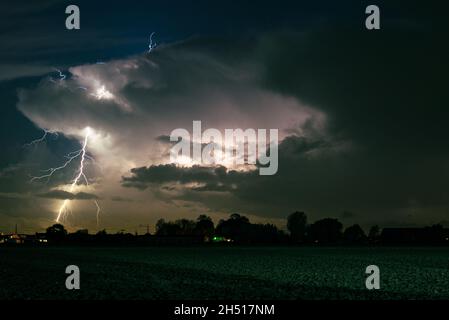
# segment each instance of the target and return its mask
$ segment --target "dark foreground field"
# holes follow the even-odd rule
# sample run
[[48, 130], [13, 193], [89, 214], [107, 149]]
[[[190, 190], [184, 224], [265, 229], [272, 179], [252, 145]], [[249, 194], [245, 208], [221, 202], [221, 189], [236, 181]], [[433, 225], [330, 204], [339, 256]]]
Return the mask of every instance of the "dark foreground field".
[[[0, 248], [0, 299], [214, 299], [226, 298], [231, 299], [449, 299], [449, 249], [443, 248], [299, 248], [259, 247], [250, 248], [236, 247], [158, 248], [72, 248], [68, 247], [40, 248], [9, 248]], [[381, 290], [374, 292], [365, 289], [365, 267], [372, 264], [379, 265], [381, 272]], [[65, 267], [72, 264], [79, 266], [81, 273], [81, 290], [71, 291], [65, 289]]]

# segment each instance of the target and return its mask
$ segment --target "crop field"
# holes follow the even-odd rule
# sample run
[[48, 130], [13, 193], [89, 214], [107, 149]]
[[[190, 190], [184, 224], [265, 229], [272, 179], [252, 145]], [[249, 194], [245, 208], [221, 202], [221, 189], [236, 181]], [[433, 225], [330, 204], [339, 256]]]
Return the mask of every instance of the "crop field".
[[[26, 247], [0, 247], [0, 299], [220, 299], [389, 299], [449, 299], [449, 248], [322, 248], [300, 247], [188, 247], [182, 248], [162, 247], [150, 247], [130, 248], [125, 247], [103, 248], [47, 247], [36, 248]], [[368, 291], [365, 287], [366, 266], [375, 264], [380, 267], [381, 290]], [[69, 265], [77, 265], [81, 273], [81, 289], [69, 291], [65, 287], [65, 268]]]

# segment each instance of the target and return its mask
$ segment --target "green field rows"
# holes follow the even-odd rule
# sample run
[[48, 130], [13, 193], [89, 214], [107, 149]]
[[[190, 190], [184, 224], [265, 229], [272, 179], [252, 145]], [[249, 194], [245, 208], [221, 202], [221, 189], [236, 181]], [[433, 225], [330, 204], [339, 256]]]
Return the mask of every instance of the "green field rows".
[[[250, 247], [140, 248], [0, 248], [0, 299], [218, 299], [222, 298], [233, 299], [449, 299], [449, 249], [443, 248], [336, 248]], [[371, 264], [379, 265], [381, 272], [381, 291], [368, 291], [365, 287], [365, 268]], [[70, 291], [65, 288], [65, 269], [66, 265], [77, 265], [81, 271], [81, 290]]]

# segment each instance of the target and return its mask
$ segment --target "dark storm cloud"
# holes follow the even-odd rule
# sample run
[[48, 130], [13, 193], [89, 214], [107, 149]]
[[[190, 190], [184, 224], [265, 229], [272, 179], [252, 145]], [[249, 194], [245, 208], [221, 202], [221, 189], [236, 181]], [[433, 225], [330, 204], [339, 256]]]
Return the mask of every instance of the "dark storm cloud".
[[81, 192], [74, 194], [75, 198], [73, 199], [80, 200], [95, 200], [100, 198], [97, 195], [89, 193], [84, 192]]
[[214, 167], [205, 167], [196, 165], [192, 167], [182, 167], [172, 164], [166, 165], [155, 165], [148, 167], [135, 168], [131, 170], [131, 176], [122, 178], [122, 184], [126, 187], [133, 187], [139, 189], [145, 189], [152, 184], [178, 183], [182, 184], [197, 183], [204, 183], [207, 187], [197, 188], [195, 190], [227, 190], [231, 186], [225, 186], [230, 184], [234, 181], [239, 181], [241, 177], [254, 174], [255, 173], [245, 173], [229, 170], [222, 166]]
[[343, 219], [351, 219], [357, 216], [352, 212], [348, 211], [345, 211], [341, 213], [340, 216]]
[[[167, 165], [155, 165], [148, 167], [135, 168], [131, 170], [131, 175], [122, 178], [122, 185], [126, 187], [131, 187], [143, 190], [152, 186], [162, 186], [162, 189], [169, 191], [177, 190], [172, 184], [180, 184], [186, 187], [189, 192], [227, 192], [231, 193], [242, 200], [249, 200], [255, 206], [278, 202], [276, 195], [279, 191], [283, 193], [295, 193], [296, 189], [291, 187], [286, 179], [291, 174], [296, 174], [292, 172], [280, 178], [281, 185], [276, 185], [273, 189], [268, 185], [279, 180], [275, 177], [264, 177], [259, 175], [257, 170], [249, 171], [238, 171], [228, 169], [222, 166], [210, 167], [199, 166], [197, 165], [190, 167], [181, 167], [174, 164]], [[335, 146], [329, 142], [321, 141], [309, 141], [303, 137], [290, 136], [283, 140], [279, 148], [281, 159], [284, 165], [291, 165], [299, 159], [312, 157], [312, 159], [323, 152], [331, 152]], [[256, 196], [251, 195], [251, 189], [257, 189], [256, 193], [260, 191], [259, 184], [262, 184], [264, 191]], [[184, 194], [183, 200], [189, 200]], [[268, 197], [267, 194], [274, 195]]]
[[55, 71], [51, 67], [43, 65], [13, 64], [0, 64], [0, 81], [10, 80], [18, 78], [28, 77], [35, 76], [42, 76], [50, 72]]
[[62, 200], [69, 199], [71, 200], [75, 198], [75, 194], [66, 191], [60, 190], [54, 190], [46, 193], [38, 194], [37, 196], [42, 198], [55, 199]]
[[[0, 12], [7, 12], [15, 17], [25, 17], [31, 14], [35, 13], [39, 13], [46, 10], [50, 7], [58, 3], [64, 3], [60, 0], [42, 0], [38, 2], [25, 1], [21, 0], [3, 0], [0, 6]], [[1, 22], [5, 23], [8, 21], [3, 21]]]
[[[273, 176], [259, 176], [256, 171], [246, 172], [237, 172], [220, 167], [216, 168], [199, 167], [183, 168], [170, 165], [134, 169], [131, 176], [123, 178], [123, 186], [141, 189], [162, 187], [165, 191], [172, 192], [170, 198], [201, 203], [215, 210], [236, 210], [268, 217], [283, 217], [292, 210], [307, 210], [313, 217], [326, 216], [340, 216], [339, 212], [358, 212], [357, 219], [361, 221], [388, 221], [392, 225], [400, 225], [394, 219], [402, 210], [415, 207], [428, 208], [447, 206], [446, 191], [449, 187], [449, 177], [440, 178], [441, 162], [430, 159], [411, 159], [404, 167], [405, 161], [388, 155], [378, 155], [366, 154], [364, 149], [347, 149], [337, 141], [332, 142], [319, 140], [311, 141], [304, 137], [290, 136], [281, 143], [279, 149], [279, 172]], [[176, 184], [181, 184], [183, 189], [180, 194]], [[346, 213], [343, 218], [354, 218]]]
[[94, 194], [84, 192], [74, 193], [73, 193], [61, 190], [53, 190], [48, 192], [36, 195], [38, 196], [38, 197], [51, 199], [62, 200], [96, 200], [100, 198]]
[[350, 138], [365, 146], [378, 149], [380, 153], [394, 151], [395, 148], [414, 152], [443, 151], [442, 145], [448, 141], [449, 135], [445, 119], [449, 114], [449, 109], [445, 107], [449, 98], [449, 92], [446, 85], [449, 66], [447, 59], [449, 52], [444, 36], [448, 30], [436, 28], [433, 32], [429, 32], [422, 26], [387, 25], [377, 34], [349, 25], [325, 29], [303, 34], [284, 34], [278, 37], [266, 38], [261, 50], [266, 72], [265, 82], [267, 87], [299, 98], [303, 101], [319, 108], [329, 116], [329, 125], [334, 134]]
[[[291, 24], [295, 25], [310, 21], [312, 16], [319, 15], [316, 5], [300, 4], [296, 1], [283, 1], [282, 5], [274, 5], [269, 1], [259, 1], [257, 8], [250, 2], [239, 3], [239, 9], [236, 10], [235, 4], [227, 1], [211, 1], [199, 0], [194, 2], [176, 1], [172, 2], [129, 0], [126, 4], [127, 10], [123, 10], [124, 3], [113, 1], [95, 1], [79, 0], [74, 3], [64, 0], [49, 0], [36, 2], [24, 0], [13, 1], [5, 0], [0, 3], [0, 40], [3, 50], [0, 51], [0, 60], [10, 64], [20, 64], [22, 71], [8, 74], [3, 78], [21, 77], [35, 74], [37, 65], [43, 65], [64, 68], [70, 65], [109, 60], [121, 56], [143, 52], [148, 49], [149, 34], [155, 30], [158, 44], [171, 43], [197, 35], [220, 35], [227, 34], [233, 37], [237, 34], [252, 33], [256, 30], [263, 30], [267, 28], [264, 21], [270, 19], [270, 26]], [[65, 28], [65, 8], [71, 4], [79, 5], [81, 13], [81, 30], [70, 31]], [[325, 7], [327, 13], [335, 11], [337, 7], [330, 1], [329, 8]], [[216, 12], [214, 19], [210, 19], [208, 14], [198, 14], [209, 11]], [[247, 24], [251, 25], [251, 31], [244, 30]], [[299, 4], [301, 9], [295, 9]], [[260, 20], [260, 16], [266, 17]], [[177, 21], [172, 23], [166, 21]]]
[[[112, 52], [117, 55], [117, 50], [129, 53], [134, 51], [130, 51], [125, 47], [136, 46], [146, 47], [147, 37], [147, 30], [145, 34], [136, 32], [124, 35], [125, 31], [116, 23], [123, 11], [109, 11], [109, 15], [103, 13], [108, 5], [102, 2], [95, 3], [81, 0], [76, 3], [80, 8], [81, 14], [81, 29], [75, 31], [67, 30], [65, 26], [65, 20], [68, 16], [65, 12], [67, 5], [75, 4], [65, 0], [49, 0], [36, 2], [24, 0], [13, 1], [5, 0], [0, 3], [0, 41], [2, 45], [0, 52], [0, 81], [11, 80], [19, 78], [44, 75], [45, 73], [52, 72], [54, 67], [63, 70], [70, 65], [111, 59]], [[115, 16], [115, 21], [108, 17]], [[101, 14], [101, 20], [97, 16]]]

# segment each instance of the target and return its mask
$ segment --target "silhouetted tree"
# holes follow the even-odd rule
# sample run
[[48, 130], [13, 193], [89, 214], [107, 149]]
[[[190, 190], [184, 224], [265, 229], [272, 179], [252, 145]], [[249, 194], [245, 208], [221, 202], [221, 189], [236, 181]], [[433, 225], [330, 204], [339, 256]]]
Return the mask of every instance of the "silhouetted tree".
[[327, 218], [317, 221], [311, 225], [310, 225], [308, 234], [311, 241], [322, 244], [330, 244], [338, 242], [342, 236], [342, 231], [343, 225], [336, 219]]
[[231, 217], [227, 220], [221, 220], [218, 224], [216, 230], [216, 234], [233, 240], [237, 243], [275, 243], [286, 242], [286, 236], [283, 232], [279, 231], [277, 227], [271, 224], [251, 224], [247, 217], [235, 213], [229, 216]]
[[159, 219], [156, 223], [156, 234], [162, 227], [163, 229], [164, 224], [166, 223], [164, 219], [160, 218], [162, 219]]
[[265, 243], [263, 244], [286, 242], [286, 236], [283, 232], [278, 230], [277, 226], [270, 224], [250, 224], [249, 229], [249, 235], [248, 242], [257, 243]]
[[380, 238], [380, 230], [379, 226], [375, 225], [376, 226], [372, 226], [369, 231], [368, 238], [371, 242], [377, 242]]
[[365, 233], [361, 227], [357, 224], [354, 225], [349, 227], [344, 231], [343, 236], [345, 242], [352, 244], [360, 244], [365, 242], [367, 237], [366, 237]]
[[247, 218], [236, 213], [233, 213], [228, 220], [220, 220], [217, 226], [216, 231], [217, 234], [224, 237], [229, 238], [237, 242], [243, 242], [249, 240], [249, 236], [250, 222]]
[[179, 226], [180, 231], [180, 235], [189, 236], [190, 236], [194, 235], [194, 231], [196, 224], [194, 221], [186, 219], [180, 219], [175, 222], [175, 224]]
[[62, 224], [54, 224], [46, 229], [46, 237], [50, 240], [55, 242], [59, 242], [64, 240], [67, 235], [67, 231], [66, 230]]
[[214, 224], [211, 218], [205, 215], [200, 215], [197, 219], [194, 233], [203, 237], [206, 238], [210, 239], [213, 235], [215, 230], [214, 225]]
[[99, 236], [106, 236], [107, 234], [106, 230], [104, 229], [99, 231], [98, 231], [96, 235]]
[[304, 241], [305, 237], [306, 230], [307, 224], [307, 217], [305, 213], [303, 212], [294, 212], [288, 216], [287, 225], [287, 229], [289, 230], [291, 237], [294, 242], [300, 242]]
[[248, 218], [237, 213], [234, 213], [230, 215], [230, 220], [237, 221], [243, 223], [249, 223], [249, 219]]
[[95, 236], [95, 240], [100, 242], [104, 242], [111, 238], [107, 233], [105, 229], [98, 231]]
[[74, 233], [69, 234], [68, 236], [71, 240], [80, 242], [87, 241], [89, 238], [88, 230], [86, 229], [80, 229], [82, 230], [78, 230]]
[[179, 224], [171, 222], [165, 222], [165, 220], [164, 219], [160, 219], [156, 224], [156, 235], [161, 236], [177, 236], [182, 235], [182, 230]]

